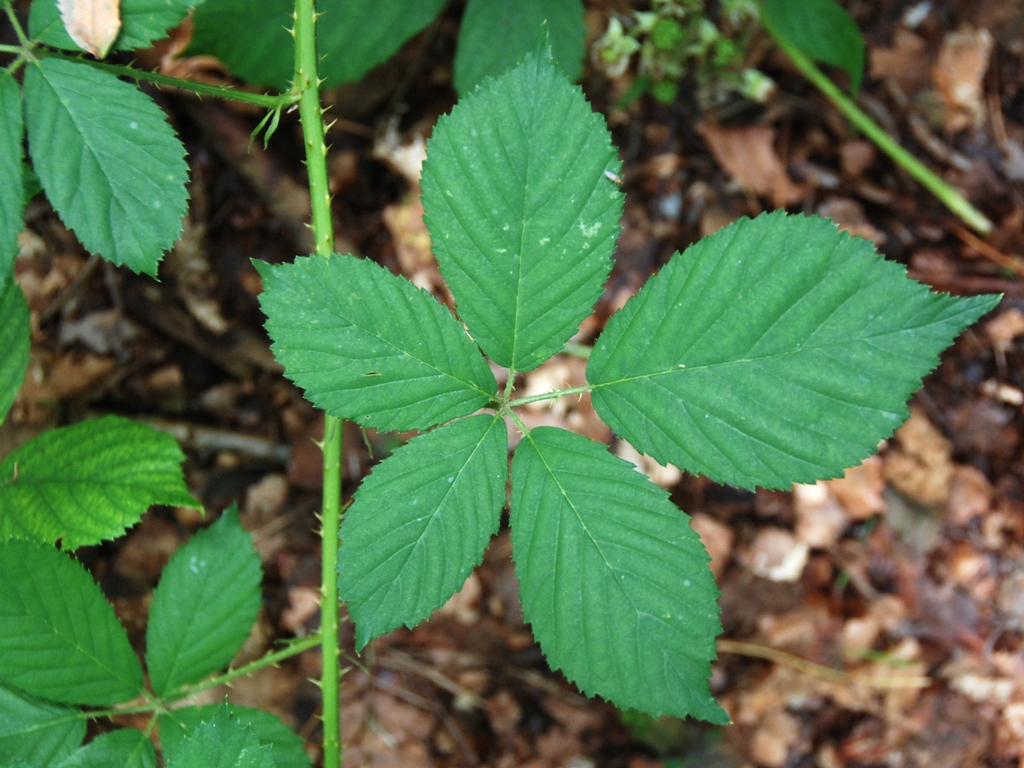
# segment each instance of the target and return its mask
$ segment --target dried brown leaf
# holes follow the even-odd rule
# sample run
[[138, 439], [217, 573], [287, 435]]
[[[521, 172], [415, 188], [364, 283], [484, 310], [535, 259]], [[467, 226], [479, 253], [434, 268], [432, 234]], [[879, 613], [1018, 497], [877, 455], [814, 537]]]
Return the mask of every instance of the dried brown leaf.
[[983, 90], [983, 81], [994, 45], [994, 39], [988, 30], [965, 27], [945, 35], [932, 75], [934, 84], [946, 107], [944, 126], [948, 132], [953, 132], [979, 125], [984, 115]]
[[784, 164], [774, 149], [775, 130], [771, 127], [756, 125], [739, 128], [724, 128], [712, 123], [702, 123], [699, 128], [713, 154], [720, 165], [737, 179], [744, 188], [755, 194], [771, 197], [774, 206], [778, 208], [797, 202], [803, 197], [803, 191], [789, 178]]
[[69, 35], [76, 44], [101, 60], [105, 57], [120, 31], [121, 23], [119, 10], [120, 0], [57, 0], [57, 4], [62, 20]]

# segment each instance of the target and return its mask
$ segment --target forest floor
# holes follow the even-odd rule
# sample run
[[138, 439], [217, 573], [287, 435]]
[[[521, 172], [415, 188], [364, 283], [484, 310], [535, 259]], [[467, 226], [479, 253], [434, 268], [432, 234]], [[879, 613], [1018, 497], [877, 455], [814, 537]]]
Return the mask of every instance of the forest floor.
[[[710, 685], [734, 722], [727, 728], [620, 713], [607, 703], [587, 700], [548, 666], [522, 619], [507, 528], [497, 535], [465, 587], [424, 625], [385, 636], [355, 656], [350, 623], [342, 624], [346, 661], [343, 720], [346, 765], [543, 767], [782, 766], [1024, 766], [1024, 12], [1020, 0], [856, 0], [847, 4], [867, 38], [869, 64], [859, 103], [901, 143], [964, 192], [997, 226], [983, 242], [863, 137], [764, 40], [751, 47], [751, 60], [779, 85], [768, 104], [701, 110], [687, 82], [671, 106], [644, 97], [624, 109], [613, 106], [628, 84], [587, 67], [582, 89], [609, 121], [624, 164], [625, 226], [606, 293], [576, 339], [590, 343], [608, 319], [674, 252], [741, 216], [778, 208], [827, 215], [935, 288], [959, 294], [1004, 293], [1001, 305], [960, 337], [912, 401], [911, 418], [879, 452], [841, 479], [782, 491], [740, 491], [648, 462], [600, 423], [587, 400], [538, 403], [524, 415], [528, 424], [557, 424], [606, 442], [669, 490], [708, 546], [720, 588], [724, 631]], [[28, 378], [0, 438], [0, 455], [48, 427], [103, 413], [125, 414], [175, 434], [187, 452], [186, 479], [209, 513], [155, 507], [125, 539], [81, 553], [140, 647], [152, 588], [174, 549], [229, 504], [237, 501], [265, 566], [265, 609], [242, 654], [254, 658], [280, 639], [315, 632], [318, 623], [320, 454], [315, 445], [324, 421], [275, 363], [262, 327], [253, 257], [277, 263], [311, 250], [297, 122], [285, 120], [267, 149], [246, 146], [258, 113], [177, 94], [157, 93], [189, 150], [192, 206], [182, 239], [162, 263], [159, 282], [115, 268], [86, 254], [41, 197], [31, 203], [16, 272], [32, 311], [33, 345]], [[326, 93], [334, 119], [329, 159], [338, 250], [370, 257], [446, 299], [423, 224], [414, 168], [436, 117], [452, 108], [451, 65], [459, 5], [361, 83]], [[273, 710], [299, 731], [317, 760], [318, 656], [312, 652], [206, 695]], [[343, 464], [345, 496], [406, 436], [368, 432], [346, 423]], [[583, 384], [584, 361], [560, 355], [516, 384], [528, 393]], [[586, 13], [592, 39], [627, 2], [593, 2]], [[176, 70], [217, 74], [215, 62], [183, 59]]]

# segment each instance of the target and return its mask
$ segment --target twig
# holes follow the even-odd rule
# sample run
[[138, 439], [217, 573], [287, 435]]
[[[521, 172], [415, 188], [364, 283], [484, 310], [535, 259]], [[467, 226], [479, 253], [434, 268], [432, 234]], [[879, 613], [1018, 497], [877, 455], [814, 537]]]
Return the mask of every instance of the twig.
[[160, 431], [171, 435], [181, 444], [198, 451], [232, 451], [256, 458], [269, 460], [285, 465], [291, 458], [291, 450], [289, 446], [264, 438], [235, 431], [210, 427], [184, 422], [172, 421], [153, 417], [139, 420]]
[[420, 663], [414, 659], [402, 653], [396, 651], [378, 659], [377, 664], [382, 667], [414, 673], [428, 680], [437, 686], [456, 696], [462, 701], [477, 707], [482, 707], [483, 703], [478, 695], [464, 688], [436, 670]]
[[924, 688], [931, 684], [930, 678], [922, 675], [894, 675], [890, 676], [872, 675], [858, 675], [811, 662], [783, 651], [762, 645], [725, 639], [719, 639], [717, 643], [719, 653], [728, 653], [764, 659], [808, 675], [846, 685], [859, 685], [872, 688], [885, 689], [908, 688]]
[[1024, 263], [1021, 259], [1004, 254], [987, 242], [979, 238], [965, 228], [958, 226], [954, 226], [951, 231], [964, 243], [977, 251], [982, 255], [1002, 267], [1012, 271], [1017, 275], [1024, 276]]

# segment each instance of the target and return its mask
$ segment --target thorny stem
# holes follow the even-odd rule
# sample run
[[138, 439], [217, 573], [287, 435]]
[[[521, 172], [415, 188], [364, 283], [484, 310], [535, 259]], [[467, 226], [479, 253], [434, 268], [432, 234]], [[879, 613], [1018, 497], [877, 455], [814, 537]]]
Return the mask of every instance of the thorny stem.
[[828, 97], [852, 123], [920, 183], [939, 199], [947, 208], [980, 233], [989, 234], [993, 228], [992, 222], [973, 206], [958, 192], [928, 168], [899, 144], [867, 115], [806, 56], [774, 29], [769, 29], [774, 39], [802, 73]]
[[[340, 721], [339, 703], [340, 691], [339, 647], [338, 638], [339, 608], [336, 567], [341, 513], [341, 470], [342, 420], [327, 414], [323, 444], [323, 486], [321, 532], [322, 543], [321, 602], [322, 671], [321, 681], [324, 768], [339, 768], [341, 764]], [[315, 0], [296, 0], [293, 35], [295, 39], [295, 75], [292, 91], [298, 93], [312, 211], [312, 222], [317, 254], [326, 257], [335, 249], [326, 163], [325, 131], [320, 103], [315, 31], [316, 12]]]
[[512, 411], [508, 411], [508, 415], [516, 425], [519, 429], [524, 437], [528, 436], [530, 431], [516, 413]]
[[238, 678], [247, 676], [264, 667], [275, 665], [286, 659], [304, 652], [318, 645], [322, 638], [317, 634], [291, 642], [280, 650], [263, 656], [245, 665], [194, 684], [181, 687], [159, 700], [153, 698], [148, 693], [149, 703], [126, 707], [116, 707], [103, 710], [79, 710], [70, 715], [68, 719], [78, 719], [82, 718], [95, 719], [113, 716], [161, 711], [169, 701], [174, 701], [192, 696], [200, 692], [229, 682]]
[[535, 402], [554, 399], [565, 396], [589, 393], [593, 388], [590, 384], [578, 387], [570, 388], [562, 390], [556, 390], [541, 394], [511, 400], [506, 403], [508, 408], [520, 406]]
[[298, 95], [291, 92], [277, 95], [252, 93], [224, 86], [219, 86], [201, 83], [138, 69], [129, 66], [117, 65], [41, 48], [34, 48], [31, 55], [37, 58], [54, 58], [76, 62], [119, 76], [150, 82], [159, 85], [192, 92], [201, 95], [205, 95], [242, 102], [269, 109], [277, 109], [289, 106], [299, 100]]
[[298, 95], [291, 93], [276, 95], [251, 93], [233, 88], [200, 83], [125, 66], [112, 64], [78, 55], [55, 51], [40, 47], [27, 36], [9, 0], [4, 0], [3, 7], [19, 41], [20, 46], [0, 45], [0, 53], [18, 54], [22, 57], [31, 59], [54, 58], [77, 62], [118, 76], [151, 82], [163, 86], [172, 87], [202, 95], [212, 96], [251, 104], [273, 110], [289, 106], [298, 100]]
[[284, 660], [317, 646], [321, 640], [320, 635], [314, 635], [288, 643], [286, 647], [273, 653], [267, 654], [249, 663], [216, 676], [191, 685], [185, 686], [172, 692], [173, 699], [184, 698], [228, 682], [238, 678], [247, 676], [262, 668], [274, 665]]

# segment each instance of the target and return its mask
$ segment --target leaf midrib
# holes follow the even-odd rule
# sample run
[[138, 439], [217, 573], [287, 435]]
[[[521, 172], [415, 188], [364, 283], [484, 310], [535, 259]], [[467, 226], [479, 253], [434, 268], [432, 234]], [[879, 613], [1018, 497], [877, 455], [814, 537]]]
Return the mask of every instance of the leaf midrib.
[[823, 351], [857, 342], [867, 342], [886, 337], [913, 331], [917, 329], [912, 327], [873, 335], [839, 340], [825, 344], [799, 348], [758, 356], [741, 358], [697, 365], [676, 364], [672, 367], [596, 383], [591, 385], [594, 390], [632, 381], [643, 380], [675, 373], [680, 374], [696, 371], [704, 371], [727, 366], [756, 363], [804, 354]]

